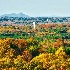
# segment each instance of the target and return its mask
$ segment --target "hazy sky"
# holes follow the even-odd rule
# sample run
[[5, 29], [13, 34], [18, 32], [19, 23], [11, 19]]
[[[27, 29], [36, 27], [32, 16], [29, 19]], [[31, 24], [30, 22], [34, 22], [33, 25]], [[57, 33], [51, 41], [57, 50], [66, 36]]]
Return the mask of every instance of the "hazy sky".
[[20, 13], [21, 12], [30, 16], [35, 16], [33, 17], [40, 16], [70, 16], [70, 0], [0, 0], [0, 15], [4, 14], [13, 13]]

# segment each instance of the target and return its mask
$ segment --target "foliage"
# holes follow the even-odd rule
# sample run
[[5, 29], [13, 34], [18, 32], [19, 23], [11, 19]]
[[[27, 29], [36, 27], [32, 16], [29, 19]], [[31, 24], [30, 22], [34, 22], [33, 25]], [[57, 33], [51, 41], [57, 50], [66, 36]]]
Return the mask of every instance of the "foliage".
[[[0, 39], [1, 37], [0, 42], [0, 70], [69, 70], [70, 68], [70, 38], [69, 40], [70, 36], [69, 29], [68, 27], [64, 27], [63, 24], [42, 24], [44, 25], [38, 25], [37, 28], [36, 30], [32, 30], [32, 28], [31, 27], [27, 26], [23, 27], [15, 26], [0, 27], [1, 28], [0, 31]], [[31, 30], [29, 29], [31, 28]], [[39, 26], [39, 29], [38, 27]]]

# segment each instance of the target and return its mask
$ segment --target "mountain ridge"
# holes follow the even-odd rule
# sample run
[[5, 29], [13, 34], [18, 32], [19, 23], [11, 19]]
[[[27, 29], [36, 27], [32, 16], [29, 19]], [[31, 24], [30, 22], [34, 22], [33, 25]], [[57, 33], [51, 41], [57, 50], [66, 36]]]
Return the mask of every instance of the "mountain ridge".
[[16, 14], [17, 13], [5, 14], [0, 16], [1, 17], [24, 17], [22, 18], [26, 17], [25, 18], [31, 17], [27, 15], [22, 13], [23, 12]]

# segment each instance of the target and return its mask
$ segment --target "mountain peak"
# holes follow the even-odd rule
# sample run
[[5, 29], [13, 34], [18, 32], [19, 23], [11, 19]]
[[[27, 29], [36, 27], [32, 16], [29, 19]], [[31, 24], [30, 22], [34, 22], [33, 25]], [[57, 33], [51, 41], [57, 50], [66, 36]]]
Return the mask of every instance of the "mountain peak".
[[23, 14], [21, 11], [19, 14]]
[[16, 13], [6, 14], [0, 16], [2, 17], [6, 17], [4, 16], [11, 17], [24, 17], [22, 18], [26, 17], [24, 18], [30, 17], [28, 15], [24, 14], [21, 12], [17, 14]]

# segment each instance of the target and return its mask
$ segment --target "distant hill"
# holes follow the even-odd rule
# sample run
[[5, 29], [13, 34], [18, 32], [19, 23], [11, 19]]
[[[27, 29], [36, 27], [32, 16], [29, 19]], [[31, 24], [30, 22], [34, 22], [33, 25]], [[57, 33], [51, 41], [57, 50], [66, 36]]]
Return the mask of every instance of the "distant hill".
[[16, 13], [6, 14], [0, 16], [1, 17], [22, 17], [25, 18], [23, 17], [28, 18], [29, 16], [22, 13], [22, 12], [17, 14]]

